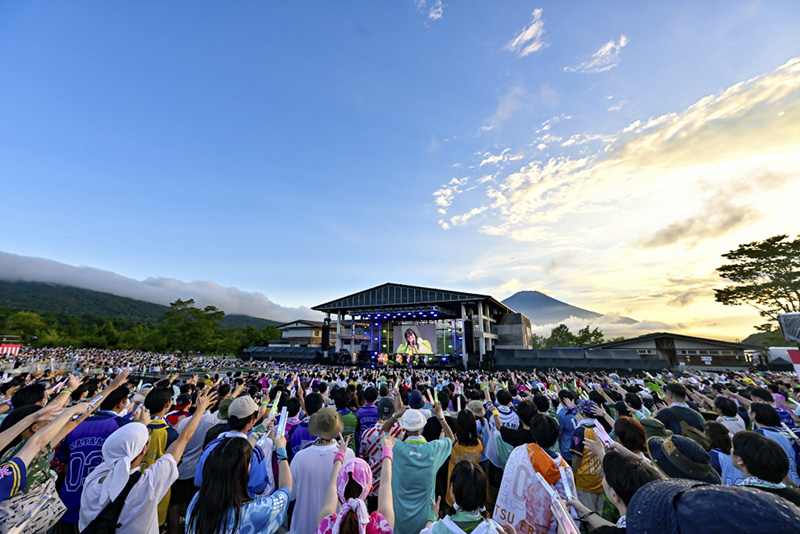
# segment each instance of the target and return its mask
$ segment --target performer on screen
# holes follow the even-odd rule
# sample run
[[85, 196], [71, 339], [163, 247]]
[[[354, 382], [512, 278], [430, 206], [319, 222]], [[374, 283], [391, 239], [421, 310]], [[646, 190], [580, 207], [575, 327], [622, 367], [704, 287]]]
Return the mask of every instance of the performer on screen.
[[398, 347], [397, 352], [403, 354], [431, 354], [433, 353], [430, 342], [419, 337], [413, 328], [406, 329], [404, 334], [406, 342], [402, 344]]

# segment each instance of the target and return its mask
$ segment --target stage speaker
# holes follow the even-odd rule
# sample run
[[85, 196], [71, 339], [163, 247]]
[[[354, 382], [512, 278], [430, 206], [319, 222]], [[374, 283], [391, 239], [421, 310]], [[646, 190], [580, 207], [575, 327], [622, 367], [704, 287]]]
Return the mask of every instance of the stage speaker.
[[321, 343], [321, 347], [323, 351], [328, 351], [330, 348], [330, 320], [326, 319], [324, 323], [322, 328]]
[[473, 355], [475, 351], [474, 350], [475, 343], [474, 342], [474, 328], [472, 320], [469, 319], [464, 321], [463, 326], [464, 336], [463, 340], [465, 351], [467, 355]]

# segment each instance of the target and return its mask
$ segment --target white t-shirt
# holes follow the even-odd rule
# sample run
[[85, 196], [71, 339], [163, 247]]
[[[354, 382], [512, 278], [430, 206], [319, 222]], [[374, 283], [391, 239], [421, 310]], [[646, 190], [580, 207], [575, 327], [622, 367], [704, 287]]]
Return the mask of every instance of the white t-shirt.
[[[217, 414], [207, 414], [203, 415], [196, 431], [187, 443], [182, 459], [182, 463], [178, 466], [179, 480], [194, 479], [197, 464], [203, 451], [203, 445], [206, 433], [212, 427], [218, 423]], [[182, 433], [184, 428], [192, 417], [185, 417], [179, 423], [177, 427], [178, 434]]]
[[[122, 526], [116, 530], [116, 534], [159, 534], [157, 508], [158, 504], [171, 486], [178, 478], [178, 469], [173, 455], [164, 453], [157, 461], [144, 471], [140, 479], [134, 486], [126, 499], [119, 518], [119, 522]], [[79, 528], [81, 532], [103, 509], [99, 506], [101, 485], [97, 482], [84, 487], [81, 502]], [[139, 469], [131, 469], [131, 474]]]
[[[333, 468], [334, 457], [338, 448], [335, 443], [330, 445], [318, 446], [312, 445], [298, 452], [292, 461], [290, 466], [293, 484], [291, 500], [296, 500], [292, 518], [290, 534], [309, 534], [314, 532], [317, 525], [317, 521], [323, 504]], [[345, 457], [345, 461], [355, 457], [354, 452], [348, 447]]]

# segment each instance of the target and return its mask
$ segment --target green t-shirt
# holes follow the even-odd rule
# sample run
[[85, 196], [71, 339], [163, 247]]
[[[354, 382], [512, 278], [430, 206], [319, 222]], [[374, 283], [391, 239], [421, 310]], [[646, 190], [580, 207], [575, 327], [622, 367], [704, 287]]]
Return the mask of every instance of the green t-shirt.
[[411, 437], [409, 441], [397, 442], [393, 449], [392, 484], [395, 518], [394, 534], [418, 534], [425, 526], [428, 520], [435, 521], [429, 502], [434, 496], [436, 475], [439, 469], [451, 455], [453, 444], [447, 437], [426, 443], [422, 437]]

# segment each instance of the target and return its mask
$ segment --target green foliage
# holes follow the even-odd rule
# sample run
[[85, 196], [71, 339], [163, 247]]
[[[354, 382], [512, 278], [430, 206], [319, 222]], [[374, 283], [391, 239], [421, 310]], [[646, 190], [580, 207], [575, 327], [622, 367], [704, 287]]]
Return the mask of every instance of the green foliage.
[[726, 305], [748, 305], [758, 309], [761, 316], [770, 319], [767, 323], [756, 328], [766, 332], [775, 330], [778, 314], [800, 311], [800, 237], [790, 241], [787, 235], [778, 235], [767, 239], [744, 244], [722, 256], [731, 261], [717, 269], [721, 277], [733, 283], [715, 291], [715, 300]]
[[[562, 324], [551, 330], [549, 338], [544, 338], [540, 336], [535, 336], [534, 344], [534, 348], [579, 348], [602, 343], [604, 340], [603, 333], [598, 328], [590, 329], [589, 325], [579, 330], [577, 334], [573, 334], [566, 325]], [[537, 342], [544, 346], [536, 346]]]
[[208, 351], [212, 346], [217, 329], [225, 314], [213, 306], [207, 306], [202, 309], [195, 307], [193, 298], [186, 301], [179, 299], [170, 304], [171, 308], [165, 312], [162, 318], [162, 329], [167, 339], [168, 346], [184, 355], [194, 352]]

